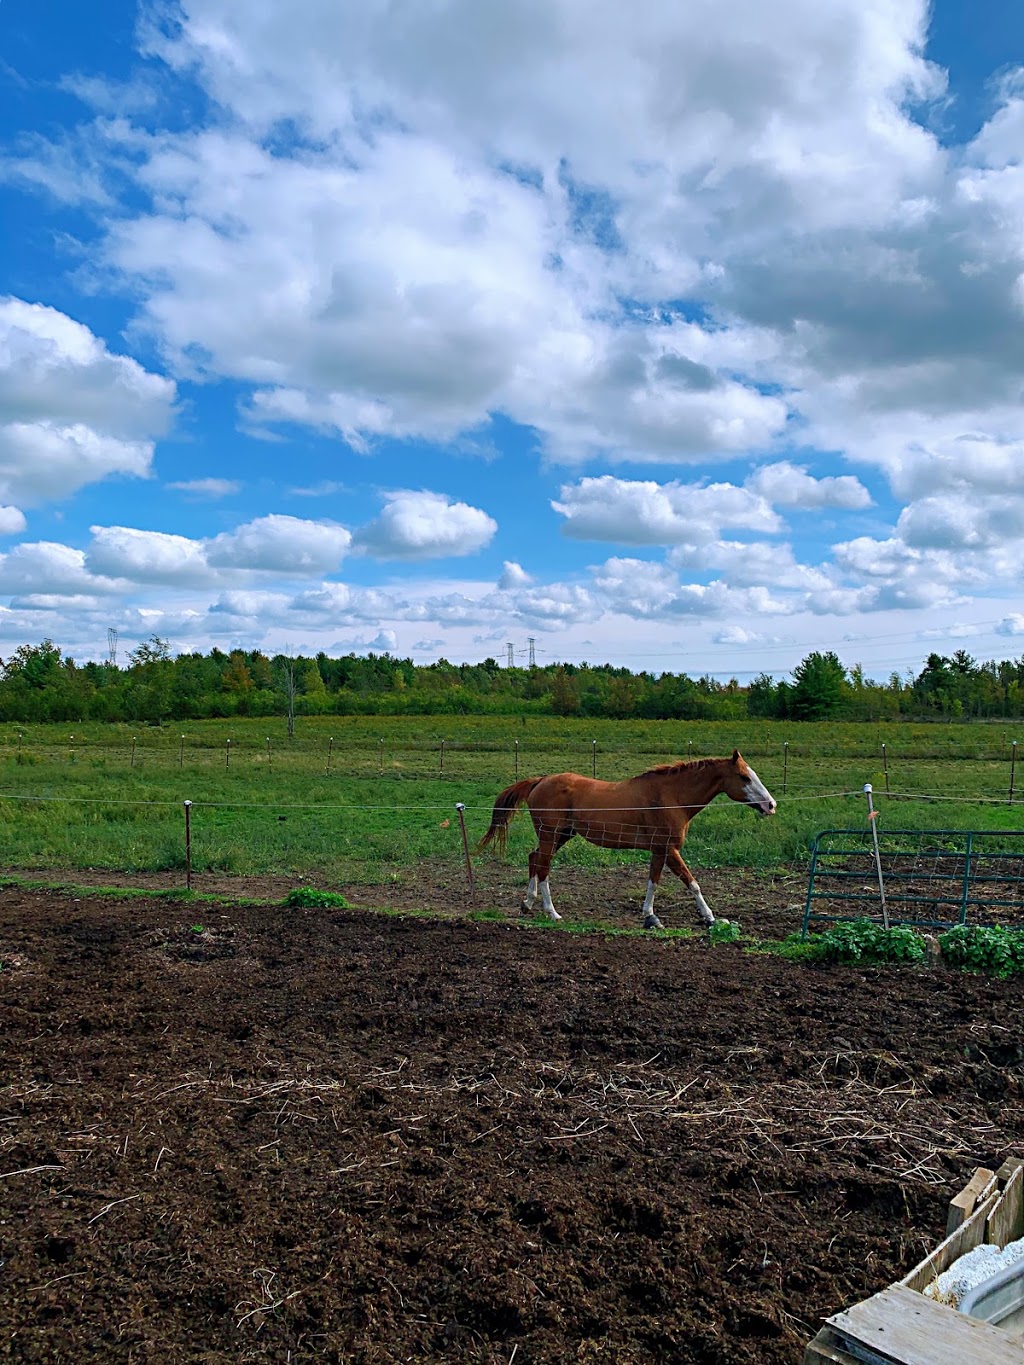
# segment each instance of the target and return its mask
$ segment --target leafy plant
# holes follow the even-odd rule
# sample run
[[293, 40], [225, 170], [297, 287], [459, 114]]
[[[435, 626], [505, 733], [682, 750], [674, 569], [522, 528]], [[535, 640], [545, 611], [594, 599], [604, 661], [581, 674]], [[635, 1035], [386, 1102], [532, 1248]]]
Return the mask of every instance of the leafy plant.
[[960, 925], [940, 935], [939, 942], [945, 962], [960, 969], [987, 972], [1003, 978], [1024, 973], [1024, 931], [995, 926], [989, 927]]
[[351, 908], [343, 894], [306, 886], [292, 889], [285, 898], [284, 904], [290, 908], [333, 908], [344, 909]]
[[911, 927], [895, 926], [888, 929], [867, 918], [834, 924], [820, 936], [819, 945], [823, 960], [844, 964], [916, 962], [925, 956], [925, 946], [920, 936]]
[[204, 924], [194, 924], [190, 926], [190, 932], [196, 935], [200, 935], [206, 932]]
[[742, 937], [740, 927], [737, 923], [725, 920], [715, 920], [709, 928], [709, 940], [712, 945], [718, 945], [736, 942]]

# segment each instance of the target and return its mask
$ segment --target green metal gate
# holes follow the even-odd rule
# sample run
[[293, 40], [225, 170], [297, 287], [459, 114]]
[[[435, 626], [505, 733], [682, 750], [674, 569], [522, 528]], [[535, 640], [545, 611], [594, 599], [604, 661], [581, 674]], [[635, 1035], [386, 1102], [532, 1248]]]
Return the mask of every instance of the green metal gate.
[[[878, 829], [879, 852], [890, 923], [944, 929], [968, 922], [1024, 928], [1024, 831], [911, 831]], [[805, 938], [811, 921], [833, 921], [860, 918], [883, 919], [871, 831], [844, 829], [823, 831], [814, 838], [802, 932]]]

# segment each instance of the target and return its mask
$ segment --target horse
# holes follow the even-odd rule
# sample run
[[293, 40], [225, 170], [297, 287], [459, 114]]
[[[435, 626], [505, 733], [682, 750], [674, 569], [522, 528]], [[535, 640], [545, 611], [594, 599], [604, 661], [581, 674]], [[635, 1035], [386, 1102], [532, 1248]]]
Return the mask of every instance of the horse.
[[552, 921], [562, 919], [553, 906], [548, 879], [554, 855], [574, 834], [604, 848], [649, 850], [651, 854], [647, 891], [643, 906], [643, 928], [656, 930], [664, 927], [653, 908], [656, 889], [666, 866], [681, 879], [693, 896], [699, 918], [709, 927], [716, 918], [702, 895], [700, 886], [679, 853], [691, 820], [722, 792], [764, 816], [775, 814], [776, 801], [736, 749], [730, 758], [704, 758], [661, 765], [621, 782], [603, 781], [568, 772], [519, 780], [497, 795], [490, 827], [476, 847], [481, 851], [493, 843], [499, 852], [506, 851], [509, 822], [522, 803], [529, 808], [539, 843], [529, 856], [529, 883], [520, 908], [522, 913], [531, 913], [539, 895], [544, 909]]

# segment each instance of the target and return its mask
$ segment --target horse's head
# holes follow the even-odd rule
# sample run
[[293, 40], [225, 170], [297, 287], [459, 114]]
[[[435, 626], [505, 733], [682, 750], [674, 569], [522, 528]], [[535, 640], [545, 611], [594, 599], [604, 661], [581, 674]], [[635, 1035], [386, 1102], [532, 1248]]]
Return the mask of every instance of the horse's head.
[[754, 771], [746, 762], [737, 748], [733, 753], [727, 765], [725, 793], [732, 799], [749, 805], [761, 815], [771, 815], [775, 813], [777, 803]]

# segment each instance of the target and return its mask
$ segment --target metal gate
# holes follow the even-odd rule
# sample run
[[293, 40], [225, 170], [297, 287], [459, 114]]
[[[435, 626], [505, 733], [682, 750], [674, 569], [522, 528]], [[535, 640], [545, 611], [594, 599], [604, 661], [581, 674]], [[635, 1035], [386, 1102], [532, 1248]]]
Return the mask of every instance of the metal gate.
[[[1024, 928], [1024, 831], [911, 831], [878, 829], [879, 853], [890, 922], [925, 928], [946, 929], [969, 921], [973, 924]], [[802, 933], [805, 938], [811, 921], [834, 921], [860, 918], [883, 919], [871, 831], [844, 829], [823, 831], [814, 838]]]

